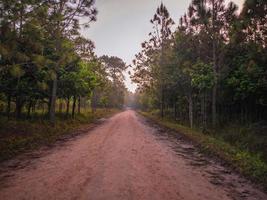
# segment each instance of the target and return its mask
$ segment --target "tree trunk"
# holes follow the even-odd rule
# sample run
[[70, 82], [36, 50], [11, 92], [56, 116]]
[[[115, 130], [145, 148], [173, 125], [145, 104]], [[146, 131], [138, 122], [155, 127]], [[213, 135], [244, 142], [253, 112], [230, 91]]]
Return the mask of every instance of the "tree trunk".
[[207, 120], [206, 111], [206, 93], [207, 92], [203, 91], [201, 97], [201, 111], [202, 127], [202, 131], [205, 132], [207, 124], [206, 125]]
[[45, 112], [45, 105], [46, 104], [42, 103], [42, 112], [43, 116]]
[[16, 119], [20, 119], [21, 118], [22, 104], [20, 97], [17, 97], [16, 100], [16, 113], [15, 111], [16, 115]]
[[68, 96], [67, 100], [66, 109], [66, 114], [68, 117], [69, 113], [69, 108], [70, 102], [70, 98]]
[[52, 86], [52, 92], [50, 106], [49, 112], [49, 116], [50, 122], [55, 123], [55, 112], [56, 100], [57, 96], [56, 98], [57, 92], [57, 75], [56, 77], [53, 81]]
[[165, 117], [164, 116], [164, 95], [163, 86], [161, 86], [161, 106], [160, 104], [161, 107], [160, 108], [161, 118]]
[[79, 95], [78, 100], [78, 114], [80, 114], [81, 102], [81, 97]]
[[212, 90], [212, 126], [215, 127], [216, 127], [217, 119], [216, 103], [217, 89], [217, 81], [214, 82], [216, 82], [213, 87]]
[[[49, 111], [49, 118], [50, 120], [54, 125], [55, 121], [55, 111], [56, 107], [57, 91], [57, 82], [58, 76], [57, 72], [59, 67], [60, 67], [61, 59], [59, 59], [56, 64], [55, 67], [55, 77], [52, 83], [52, 88], [51, 103]], [[56, 48], [55, 48], [57, 53], [60, 53], [61, 51], [61, 34], [60, 27], [57, 27], [55, 33], [56, 44]], [[60, 2], [60, 9], [59, 13], [61, 13], [63, 8], [62, 4]], [[58, 23], [59, 25], [59, 20]]]
[[32, 101], [30, 99], [27, 111], [27, 118], [30, 118], [30, 116], [32, 105]]
[[37, 100], [35, 100], [32, 105], [32, 113], [35, 114], [36, 106]]
[[[47, 105], [47, 114], [49, 118], [50, 109], [51, 105], [51, 95], [49, 95], [49, 97]], [[51, 93], [52, 95], [52, 92]]]
[[96, 109], [96, 104], [97, 102], [96, 103], [97, 99], [96, 101], [97, 97], [96, 95], [97, 95], [95, 90], [94, 90], [92, 95], [91, 104], [92, 113], [95, 113]]
[[7, 99], [7, 103], [6, 114], [9, 120], [10, 116], [11, 102], [11, 96], [9, 95]]
[[74, 96], [73, 99], [72, 114], [72, 118], [74, 118], [76, 105], [76, 96]]
[[214, 67], [213, 65], [214, 81], [214, 85], [212, 89], [212, 126], [215, 127], [216, 127], [217, 119], [216, 100], [217, 102], [216, 96], [217, 98], [217, 73], [216, 56], [216, 46], [215, 42], [216, 42], [214, 38], [213, 41], [213, 61]]
[[192, 95], [190, 94], [188, 99], [189, 107], [189, 116], [190, 128], [193, 128], [193, 104]]
[[213, 60], [213, 64], [214, 82], [215, 80], [214, 85], [212, 89], [212, 126], [215, 127], [217, 122], [217, 114], [216, 107], [217, 85], [217, 64], [216, 45], [217, 39], [216, 34], [215, 19], [216, 15], [215, 14], [215, 0], [213, 0], [212, 3], [212, 36], [213, 34], [212, 41], [212, 48]]
[[62, 113], [63, 105], [62, 99], [60, 99], [59, 104], [59, 113]]
[[177, 105], [175, 100], [174, 105], [174, 120], [178, 119], [177, 118]]

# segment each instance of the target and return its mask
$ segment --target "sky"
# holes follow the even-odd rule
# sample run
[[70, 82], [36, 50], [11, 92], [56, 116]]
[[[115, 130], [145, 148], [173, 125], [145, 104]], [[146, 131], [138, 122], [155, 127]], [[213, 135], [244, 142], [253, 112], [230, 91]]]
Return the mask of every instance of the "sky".
[[[152, 29], [152, 25], [150, 21], [161, 1], [166, 6], [172, 19], [177, 23], [180, 17], [186, 12], [191, 0], [96, 0], [96, 7], [98, 10], [97, 21], [91, 24], [88, 29], [83, 29], [82, 32], [83, 36], [94, 41], [96, 47], [95, 51], [98, 56], [105, 55], [121, 57], [129, 66], [134, 58], [135, 54], [141, 50], [141, 43], [147, 39], [149, 33]], [[131, 82], [130, 78], [127, 72], [125, 74], [125, 84], [129, 91], [134, 92], [137, 86]], [[243, 5], [244, 0], [231, 0], [240, 7]], [[226, 0], [228, 3], [230, 0]]]

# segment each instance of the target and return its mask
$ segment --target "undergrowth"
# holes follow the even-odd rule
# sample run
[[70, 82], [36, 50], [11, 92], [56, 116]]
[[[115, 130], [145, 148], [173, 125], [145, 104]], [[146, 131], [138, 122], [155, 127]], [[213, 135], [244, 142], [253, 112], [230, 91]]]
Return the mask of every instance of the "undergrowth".
[[[188, 138], [198, 145], [199, 145], [202, 151], [208, 154], [214, 155], [218, 157], [224, 161], [236, 170], [243, 175], [247, 177], [251, 180], [262, 185], [267, 192], [267, 163], [263, 156], [264, 149], [256, 151], [252, 151], [246, 146], [242, 146], [242, 143], [237, 144], [238, 142], [234, 146], [234, 140], [227, 142], [223, 136], [218, 136], [219, 132], [216, 134], [204, 134], [197, 130], [191, 129], [188, 127], [180, 125], [173, 121], [166, 119], [162, 119], [158, 116], [150, 113], [144, 112], [140, 112], [141, 114], [158, 123], [158, 124], [176, 131]], [[249, 143], [255, 141], [256, 139], [252, 140], [246, 141]], [[223, 130], [219, 131], [222, 132]], [[265, 140], [264, 138], [261, 139]]]
[[112, 109], [98, 109], [95, 113], [89, 112], [77, 114], [74, 119], [63, 117], [57, 114], [57, 119], [55, 124], [53, 125], [47, 120], [40, 119], [36, 120], [25, 120], [27, 119], [17, 121], [13, 119], [0, 118], [0, 162], [11, 158], [23, 152], [35, 149], [40, 146], [45, 145], [52, 144], [64, 135], [72, 134], [74, 130], [78, 128], [83, 125], [89, 125], [98, 119], [109, 116], [118, 112], [118, 110]]

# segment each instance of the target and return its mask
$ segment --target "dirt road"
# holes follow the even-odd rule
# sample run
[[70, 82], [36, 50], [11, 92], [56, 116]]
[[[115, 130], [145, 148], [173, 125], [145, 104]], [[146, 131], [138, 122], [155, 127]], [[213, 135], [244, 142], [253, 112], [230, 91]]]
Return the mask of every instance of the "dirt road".
[[259, 200], [267, 199], [266, 195], [253, 187], [244, 179], [212, 160], [200, 154], [195, 147], [178, 136], [173, 138], [164, 130], [148, 122], [133, 111], [128, 110], [118, 114], [107, 120], [86, 134], [61, 143], [52, 148], [39, 151], [21, 160], [17, 159], [8, 162], [1, 165], [0, 200], [21, 199], [39, 199], [50, 200], [55, 199], [124, 200], [183, 200], [202, 200], [251, 199]]

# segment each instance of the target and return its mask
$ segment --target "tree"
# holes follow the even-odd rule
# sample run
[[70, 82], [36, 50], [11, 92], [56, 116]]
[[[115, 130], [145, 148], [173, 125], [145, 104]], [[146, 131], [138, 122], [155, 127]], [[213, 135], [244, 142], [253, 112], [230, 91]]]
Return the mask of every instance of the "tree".
[[47, 23], [47, 29], [51, 34], [51, 38], [54, 38], [55, 51], [56, 55], [55, 60], [55, 64], [53, 68], [55, 76], [52, 82], [51, 96], [50, 101], [50, 109], [49, 114], [51, 122], [55, 123], [55, 107], [57, 91], [58, 71], [64, 60], [65, 59], [63, 55], [62, 48], [62, 39], [64, 36], [77, 35], [80, 25], [79, 23], [82, 16], [88, 21], [84, 23], [85, 27], [88, 27], [89, 23], [96, 20], [96, 16], [97, 12], [94, 6], [94, 0], [82, 0], [74, 1], [68, 0], [54, 1], [48, 1], [49, 9], [48, 14], [49, 12], [48, 19], [49, 23]]
[[244, 26], [244, 30], [243, 30], [246, 34], [246, 40], [248, 41], [252, 41], [255, 43], [261, 44], [265, 46], [266, 48], [267, 42], [267, 3], [266, 1], [258, 0], [246, 0], [244, 3], [242, 10], [240, 14], [240, 17], [242, 21]]
[[[16, 117], [20, 118], [22, 107], [28, 99], [31, 99], [30, 104], [31, 106], [33, 100], [38, 99], [42, 94], [43, 90], [38, 94], [35, 92], [46, 88], [45, 79], [43, 66], [48, 62], [42, 55], [44, 30], [39, 21], [35, 18], [38, 14], [42, 15], [43, 11], [36, 4], [31, 1], [22, 1], [18, 2], [12, 1], [2, 1], [3, 11], [1, 14], [1, 43], [0, 47], [1, 59], [0, 63], [1, 65], [1, 79], [3, 84], [0, 90], [5, 93], [8, 101], [7, 112], [9, 116], [11, 101], [14, 100], [16, 104]], [[40, 79], [37, 81], [36, 76]], [[35, 2], [40, 4], [40, 1]]]
[[140, 79], [143, 79], [142, 84], [143, 84], [149, 87], [158, 87], [158, 90], [160, 102], [161, 116], [164, 117], [164, 91], [166, 90], [165, 75], [164, 63], [164, 58], [166, 58], [167, 48], [169, 48], [170, 41], [172, 37], [171, 28], [174, 24], [173, 20], [170, 18], [169, 13], [166, 7], [162, 4], [158, 7], [154, 16], [150, 21], [153, 25], [153, 31], [149, 34], [150, 38], [149, 41], [145, 41], [142, 45], [143, 50], [138, 54], [136, 55], [136, 59], [132, 62], [135, 66], [135, 73], [132, 77], [135, 82], [140, 83]]
[[211, 59], [213, 64], [214, 84], [212, 91], [212, 123], [215, 128], [217, 121], [217, 111], [216, 107], [219, 72], [222, 66], [220, 66], [221, 62], [220, 58], [223, 58], [223, 50], [224, 42], [228, 40], [228, 27], [229, 23], [233, 20], [237, 7], [231, 2], [227, 8], [225, 6], [224, 0], [207, 0], [209, 1], [201, 0], [193, 0], [191, 5], [189, 8], [189, 14], [192, 18], [191, 22], [195, 25], [197, 25], [199, 29], [205, 29], [206, 33], [210, 35], [210, 38], [212, 46]]
[[171, 26], [175, 24], [174, 23], [172, 19], [170, 18], [169, 13], [166, 7], [161, 3], [161, 4], [157, 9], [156, 13], [151, 21], [153, 25], [154, 30], [155, 31], [150, 33], [151, 39], [150, 39], [154, 44], [154, 48], [156, 49], [160, 48], [159, 53], [160, 53], [158, 63], [155, 65], [158, 65], [159, 71], [159, 82], [161, 101], [160, 99], [161, 105], [161, 117], [165, 116], [164, 115], [164, 93], [165, 87], [164, 78], [164, 64], [163, 57], [164, 51], [166, 47], [168, 44], [168, 40], [172, 38], [171, 31]]
[[106, 73], [108, 77], [111, 81], [111, 87], [109, 93], [109, 100], [113, 106], [118, 107], [122, 107], [124, 102], [124, 91], [126, 90], [123, 81], [124, 81], [124, 77], [123, 72], [128, 68], [123, 60], [117, 57], [104, 55], [100, 57], [100, 61], [101, 61], [104, 67]]

